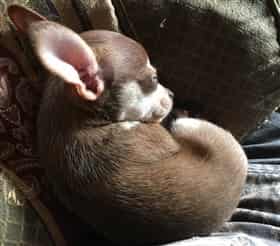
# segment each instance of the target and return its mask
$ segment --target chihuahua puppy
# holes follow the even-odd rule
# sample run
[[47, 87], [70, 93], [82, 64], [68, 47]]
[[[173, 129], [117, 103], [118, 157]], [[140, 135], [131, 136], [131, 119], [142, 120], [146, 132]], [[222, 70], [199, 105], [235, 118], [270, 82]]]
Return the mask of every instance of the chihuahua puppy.
[[55, 193], [65, 206], [72, 210], [107, 238], [122, 245], [146, 245], [163, 243], [209, 233], [218, 230], [224, 222], [230, 218], [239, 201], [240, 193], [245, 181], [247, 165], [247, 159], [241, 147], [231, 134], [215, 125], [202, 120], [185, 117], [180, 117], [171, 122], [169, 131], [159, 124], [169, 113], [172, 108], [173, 93], [158, 82], [157, 71], [151, 64], [145, 49], [137, 42], [119, 33], [99, 30], [85, 32], [79, 35], [66, 27], [48, 20], [31, 10], [14, 4], [8, 10], [8, 14], [19, 31], [27, 35], [36, 55], [41, 63], [50, 73], [43, 96], [38, 117], [38, 140], [40, 161]]

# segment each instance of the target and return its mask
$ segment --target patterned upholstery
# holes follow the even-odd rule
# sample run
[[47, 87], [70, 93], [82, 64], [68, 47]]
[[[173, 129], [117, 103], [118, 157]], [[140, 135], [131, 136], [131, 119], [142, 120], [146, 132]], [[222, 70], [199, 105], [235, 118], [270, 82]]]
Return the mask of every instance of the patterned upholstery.
[[[36, 151], [36, 133], [35, 129], [36, 115], [40, 101], [40, 97], [44, 83], [45, 74], [34, 58], [25, 39], [16, 32], [6, 16], [7, 6], [12, 3], [19, 3], [34, 8], [42, 14], [53, 20], [59, 20], [75, 30], [80, 31], [95, 27], [117, 30], [117, 23], [110, 0], [101, 1], [97, 0], [76, 0], [72, 1], [54, 0], [0, 0], [0, 166], [7, 170], [9, 178], [13, 179], [13, 183], [9, 183], [1, 171], [1, 189], [5, 192], [0, 192], [0, 246], [32, 246], [51, 245], [51, 238], [58, 246], [69, 245], [76, 245], [81, 241], [85, 242], [85, 237], [89, 237], [87, 227], [74, 216], [66, 211], [51, 195], [45, 184], [43, 169], [39, 166]], [[26, 199], [23, 206], [13, 206], [6, 202], [4, 195], [8, 192], [15, 200], [18, 196], [18, 188]], [[7, 184], [15, 192], [7, 191]], [[41, 225], [45, 224], [46, 228]]]
[[54, 245], [50, 238], [50, 236], [40, 218], [28, 201], [23, 195], [15, 186], [15, 185], [3, 171], [0, 172], [0, 246], [30, 246], [34, 245], [39, 246], [52, 246]]

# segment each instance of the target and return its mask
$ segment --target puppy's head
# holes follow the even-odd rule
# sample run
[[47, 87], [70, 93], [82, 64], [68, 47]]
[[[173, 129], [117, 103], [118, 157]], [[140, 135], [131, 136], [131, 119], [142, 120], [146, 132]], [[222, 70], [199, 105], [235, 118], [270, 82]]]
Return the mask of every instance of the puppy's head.
[[110, 112], [110, 118], [114, 121], [130, 121], [159, 122], [171, 111], [173, 93], [159, 84], [156, 70], [151, 64], [148, 56], [144, 48], [137, 42], [121, 34], [108, 31], [91, 31], [83, 33], [79, 35], [66, 27], [56, 23], [47, 20], [35, 12], [17, 5], [13, 5], [8, 9], [8, 13], [18, 30], [27, 34], [31, 42], [35, 52], [41, 62], [50, 73], [57, 76], [67, 87], [71, 89], [73, 97], [78, 97], [80, 102], [84, 101], [88, 110], [91, 107], [99, 107], [99, 112], [103, 108]]

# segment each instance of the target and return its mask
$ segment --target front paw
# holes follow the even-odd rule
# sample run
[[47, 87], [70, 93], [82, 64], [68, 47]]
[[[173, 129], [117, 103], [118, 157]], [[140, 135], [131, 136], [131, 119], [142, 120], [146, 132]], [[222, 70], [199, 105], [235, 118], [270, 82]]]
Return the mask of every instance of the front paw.
[[202, 125], [205, 124], [202, 120], [191, 118], [185, 117], [181, 117], [183, 118], [178, 118], [174, 120], [171, 124], [170, 130], [172, 135], [177, 138], [184, 138], [185, 135], [189, 135], [191, 133], [199, 131], [200, 128], [201, 130]]

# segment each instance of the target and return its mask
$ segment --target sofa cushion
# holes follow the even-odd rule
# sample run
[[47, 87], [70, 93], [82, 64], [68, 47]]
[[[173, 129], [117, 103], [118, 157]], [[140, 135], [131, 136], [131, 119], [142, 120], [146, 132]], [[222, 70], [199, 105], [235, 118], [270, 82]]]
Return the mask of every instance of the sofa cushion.
[[161, 82], [174, 91], [177, 105], [200, 111], [202, 117], [213, 121], [229, 130], [238, 138], [242, 138], [255, 128], [280, 104], [280, 65], [278, 35], [279, 8], [277, 0], [270, 1], [232, 0], [228, 1], [198, 0], [147, 0], [143, 1], [129, 0], [114, 0], [118, 13], [122, 30], [126, 33], [142, 42], [152, 56], [152, 61], [159, 70]]

